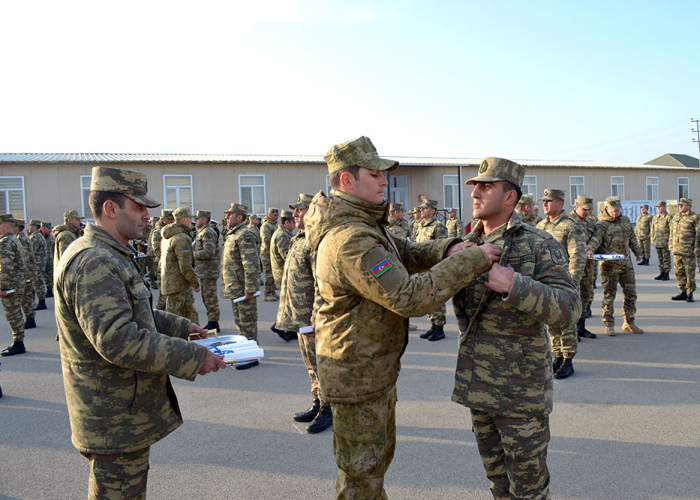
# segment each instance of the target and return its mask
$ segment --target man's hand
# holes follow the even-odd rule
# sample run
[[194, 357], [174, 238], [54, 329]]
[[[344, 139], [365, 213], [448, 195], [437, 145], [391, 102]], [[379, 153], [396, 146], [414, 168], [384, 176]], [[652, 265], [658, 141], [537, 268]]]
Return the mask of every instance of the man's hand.
[[249, 302], [253, 300], [255, 298], [254, 294], [250, 293], [246, 293], [245, 296], [245, 302]]
[[199, 371], [199, 375], [205, 375], [212, 371], [216, 372], [220, 369], [224, 369], [226, 367], [226, 363], [223, 360], [223, 355], [217, 355], [207, 349], [207, 354], [205, 359]]
[[484, 252], [491, 263], [495, 265], [500, 259], [502, 253], [502, 249], [498, 246], [493, 244], [483, 244], [478, 247]]
[[587, 257], [592, 258], [594, 257], [594, 252], [591, 250], [587, 250]]
[[450, 246], [447, 251], [446, 256], [447, 257], [449, 257], [458, 252], [470, 246], [472, 246], [475, 244], [472, 242], [466, 242], [462, 242], [456, 243]]
[[200, 291], [200, 287], [195, 288], [193, 289], [194, 293], [199, 293]]
[[513, 282], [514, 270], [511, 266], [504, 267], [497, 263], [494, 263], [488, 274], [488, 278], [484, 285], [491, 290], [500, 293], [509, 293]]
[[191, 323], [189, 328], [188, 333], [190, 340], [207, 339], [207, 331], [195, 323]]
[[641, 262], [642, 260], [642, 256], [636, 256], [636, 262]]

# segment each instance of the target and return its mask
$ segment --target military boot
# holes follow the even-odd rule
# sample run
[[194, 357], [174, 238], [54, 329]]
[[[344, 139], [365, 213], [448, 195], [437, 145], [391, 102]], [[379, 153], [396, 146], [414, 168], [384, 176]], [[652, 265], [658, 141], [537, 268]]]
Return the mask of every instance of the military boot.
[[592, 315], [592, 313], [590, 305], [588, 305], [586, 306], [586, 310], [585, 319], [586, 319], [590, 318]]
[[10, 346], [9, 346], [0, 352], [0, 355], [5, 356], [11, 356], [26, 353], [26, 349], [24, 345], [23, 341], [16, 341]]
[[312, 422], [319, 412], [320, 406], [320, 400], [317, 398], [313, 400], [311, 408], [305, 411], [296, 413], [293, 415], [293, 419], [298, 422]]
[[608, 336], [614, 336], [616, 335], [615, 331], [614, 324], [610, 323], [605, 325], [605, 334]]
[[644, 330], [635, 325], [634, 321], [633, 319], [630, 323], [626, 318], [623, 323], [622, 330], [630, 333], [639, 334], [643, 334]]
[[577, 326], [577, 332], [579, 337], [584, 338], [591, 339], [595, 339], [596, 335], [586, 329], [585, 324], [585, 319], [583, 318], [578, 321]]
[[422, 339], [427, 339], [435, 332], [436, 326], [437, 325], [431, 324], [431, 328], [426, 332], [420, 335], [419, 337]]
[[645, 264], [643, 265], [648, 266], [650, 265], [650, 259], [648, 258], [645, 259]]
[[553, 368], [553, 373], [557, 372], [561, 366], [565, 358], [561, 357], [555, 357], [553, 361], [552, 370]]
[[332, 426], [333, 420], [331, 405], [322, 407], [313, 420], [307, 427], [306, 429], [309, 434], [313, 434], [321, 432], [326, 429]]
[[678, 301], [683, 301], [687, 300], [688, 297], [686, 292], [685, 290], [676, 295], [671, 297], [671, 300]]
[[669, 281], [670, 279], [669, 275], [669, 271], [665, 271], [664, 274], [663, 278], [662, 276], [662, 281]]
[[664, 270], [663, 272], [662, 270], [659, 275], [654, 278], [654, 280], [662, 280], [665, 274]]
[[29, 329], [36, 328], [37, 326], [34, 317], [26, 319], [24, 327], [26, 331], [26, 329]]
[[44, 299], [43, 299], [39, 301], [37, 305], [34, 309], [35, 311], [42, 310], [46, 310], [47, 308], [47, 306]]
[[428, 337], [428, 341], [437, 341], [445, 338], [445, 335], [443, 326], [435, 326], [435, 329], [433, 333]]
[[694, 302], [693, 293], [691, 292], [688, 296], [686, 300], [686, 301], [690, 303]]
[[47, 299], [48, 298], [53, 298], [54, 296], [52, 289], [53, 288], [48, 288], [45, 295]]
[[554, 375], [554, 379], [564, 379], [569, 377], [574, 374], [574, 369], [572, 363], [572, 358], [565, 358], [561, 366]]
[[217, 321], [209, 321], [203, 328], [206, 330], [215, 330], [219, 333], [221, 331], [219, 325]]

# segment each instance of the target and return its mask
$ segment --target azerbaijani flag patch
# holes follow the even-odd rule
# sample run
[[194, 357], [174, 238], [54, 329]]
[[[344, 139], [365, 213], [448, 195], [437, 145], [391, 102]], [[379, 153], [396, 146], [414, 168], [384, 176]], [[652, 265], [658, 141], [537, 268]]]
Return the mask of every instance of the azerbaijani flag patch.
[[373, 275], [377, 278], [387, 271], [392, 268], [392, 265], [385, 259], [373, 267], [372, 270]]

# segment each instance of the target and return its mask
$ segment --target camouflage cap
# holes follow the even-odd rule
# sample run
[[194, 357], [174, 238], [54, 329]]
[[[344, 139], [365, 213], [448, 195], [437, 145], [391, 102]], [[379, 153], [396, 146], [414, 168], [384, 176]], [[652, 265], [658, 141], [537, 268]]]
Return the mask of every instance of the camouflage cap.
[[283, 210], [285, 209], [281, 210], [280, 215], [283, 218], [289, 218], [289, 219], [293, 218], [293, 213], [287, 210]]
[[137, 203], [145, 206], [149, 208], [160, 206], [160, 203], [154, 200], [147, 195], [147, 178], [144, 173], [111, 167], [94, 166], [92, 170], [92, 176], [90, 190], [123, 194]]
[[527, 204], [534, 203], [534, 195], [531, 193], [527, 193], [522, 195], [519, 201], [519, 203], [523, 204]]
[[642, 203], [641, 208], [644, 208], [649, 209], [649, 205], [647, 204], [643, 204]]
[[353, 166], [360, 166], [371, 170], [384, 171], [390, 171], [398, 168], [398, 161], [391, 160], [380, 158], [376, 149], [369, 138], [363, 136], [334, 146], [323, 156], [328, 166], [329, 173], [333, 173]]
[[41, 224], [41, 228], [45, 228], [52, 229], [52, 225], [51, 222], [42, 222]]
[[260, 220], [261, 217], [255, 213], [252, 213], [247, 216], [251, 219], [255, 219]]
[[13, 223], [15, 222], [15, 219], [13, 215], [11, 214], [3, 214], [1, 215], [0, 216], [0, 223], [8, 222]]
[[401, 203], [390, 203], [389, 207], [389, 211], [391, 212], [396, 211], [403, 211], [404, 209], [403, 204]]
[[543, 197], [538, 199], [541, 201], [564, 200], [565, 198], [565, 191], [556, 189], [545, 189], [544, 192]]
[[525, 168], [519, 164], [506, 159], [494, 157], [488, 157], [482, 161], [479, 168], [477, 177], [467, 180], [465, 184], [474, 184], [477, 182], [484, 182], [507, 181], [521, 188], [525, 173]]
[[[269, 216], [270, 215], [279, 215], [279, 209], [275, 207], [269, 207], [267, 212]], [[247, 209], [246, 207], [246, 211], [247, 213]]]
[[165, 209], [161, 210], [161, 218], [169, 219], [173, 219], [173, 212], [172, 210], [168, 210]]
[[658, 207], [666, 207], [667, 204], [666, 201], [658, 201], [656, 205]]
[[691, 205], [692, 207], [692, 199], [688, 198], [680, 198], [678, 202], [679, 206], [680, 204], [687, 205]]
[[151, 222], [156, 222], [160, 219], [156, 216], [154, 216], [150, 218]]
[[313, 196], [304, 193], [300, 193], [295, 204], [289, 204], [289, 208], [293, 210], [296, 209], [303, 209], [309, 207], [313, 198]]
[[206, 217], [210, 219], [211, 219], [211, 212], [209, 211], [198, 210], [195, 215], [194, 218], [197, 219], [201, 217]]
[[174, 210], [172, 214], [173, 214], [173, 218], [176, 220], [180, 220], [188, 217], [192, 217], [192, 213], [189, 208], [190, 207], [183, 206], [185, 207], [180, 207]]
[[621, 202], [620, 197], [616, 196], [612, 196], [605, 199], [605, 207], [614, 210], [612, 211], [621, 210]]
[[438, 203], [436, 200], [432, 200], [424, 199], [423, 202], [420, 207], [421, 209], [432, 208], [436, 210], [438, 209]]
[[64, 221], [66, 221], [69, 219], [73, 218], [80, 219], [84, 219], [84, 217], [78, 215], [78, 212], [75, 210], [67, 210], [63, 215]]
[[41, 220], [31, 219], [29, 223], [29, 225], [33, 225], [39, 227], [41, 227]]
[[247, 216], [248, 212], [248, 208], [247, 206], [234, 203], [231, 203], [231, 205], [228, 210], [224, 210], [224, 213], [235, 213]]
[[18, 226], [20, 226], [24, 227], [25, 225], [25, 221], [26, 220], [22, 219], [15, 218], [14, 221]]
[[419, 213], [420, 211], [420, 207], [418, 206], [413, 208], [413, 213]]
[[575, 205], [576, 205], [580, 206], [585, 209], [592, 209], [593, 207], [593, 198], [589, 198], [584, 196], [585, 195], [578, 195], [575, 201]]
[[457, 211], [457, 210], [453, 208], [449, 210], [448, 213], [448, 214], [455, 213], [456, 215]]

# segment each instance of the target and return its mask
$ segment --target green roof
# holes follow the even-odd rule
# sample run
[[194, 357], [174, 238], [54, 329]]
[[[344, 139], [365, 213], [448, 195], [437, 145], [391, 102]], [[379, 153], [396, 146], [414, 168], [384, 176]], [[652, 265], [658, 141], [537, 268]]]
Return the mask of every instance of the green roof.
[[648, 165], [670, 166], [677, 167], [683, 167], [696, 168], [700, 167], [698, 159], [688, 155], [680, 154], [670, 154], [670, 153], [659, 157], [646, 163]]

